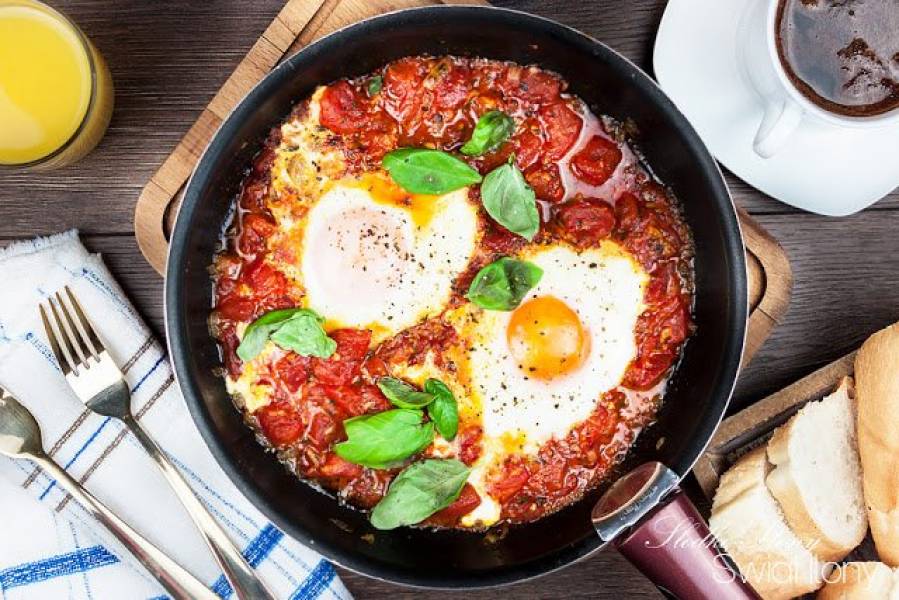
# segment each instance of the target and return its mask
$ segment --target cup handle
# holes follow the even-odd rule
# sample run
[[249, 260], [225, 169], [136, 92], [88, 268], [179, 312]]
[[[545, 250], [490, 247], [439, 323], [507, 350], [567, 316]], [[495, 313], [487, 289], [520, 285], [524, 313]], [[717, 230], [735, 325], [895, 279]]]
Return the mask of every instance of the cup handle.
[[763, 117], [753, 143], [753, 148], [756, 154], [762, 158], [770, 158], [779, 151], [798, 126], [803, 116], [803, 109], [793, 100], [786, 97], [767, 101]]

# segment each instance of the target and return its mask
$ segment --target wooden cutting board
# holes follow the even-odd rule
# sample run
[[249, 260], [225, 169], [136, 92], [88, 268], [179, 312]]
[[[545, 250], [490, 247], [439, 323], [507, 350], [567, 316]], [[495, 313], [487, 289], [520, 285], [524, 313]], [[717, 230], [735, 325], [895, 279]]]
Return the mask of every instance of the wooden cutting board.
[[[173, 225], [184, 187], [208, 142], [234, 106], [279, 62], [316, 39], [337, 29], [375, 15], [404, 8], [440, 4], [488, 4], [483, 0], [289, 0], [256, 42], [193, 125], [142, 190], [135, 212], [135, 233], [142, 253], [158, 273], [164, 273], [169, 233]], [[745, 365], [757, 351], [786, 312], [792, 290], [792, 273], [788, 258], [775, 239], [746, 213], [738, 209], [746, 246], [750, 313], [744, 361]]]

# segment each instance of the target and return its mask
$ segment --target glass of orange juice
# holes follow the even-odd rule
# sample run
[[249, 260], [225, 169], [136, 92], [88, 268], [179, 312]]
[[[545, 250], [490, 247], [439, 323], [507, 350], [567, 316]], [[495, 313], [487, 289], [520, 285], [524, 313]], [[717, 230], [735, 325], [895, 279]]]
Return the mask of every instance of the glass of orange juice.
[[76, 25], [59, 12], [36, 0], [0, 0], [0, 168], [12, 166], [36, 169], [51, 169], [68, 165], [83, 157], [95, 147], [106, 131], [112, 112], [114, 91], [108, 68], [102, 56]]

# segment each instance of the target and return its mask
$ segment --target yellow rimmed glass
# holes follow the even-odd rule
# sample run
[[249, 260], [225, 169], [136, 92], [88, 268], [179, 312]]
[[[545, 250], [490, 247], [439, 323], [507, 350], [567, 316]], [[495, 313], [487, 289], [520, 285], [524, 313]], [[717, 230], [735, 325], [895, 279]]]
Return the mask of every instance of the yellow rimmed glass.
[[40, 170], [48, 170], [72, 164], [90, 152], [104, 135], [112, 114], [114, 93], [111, 77], [104, 58], [75, 24], [59, 12], [37, 0], [0, 0], [0, 169], [12, 167]]

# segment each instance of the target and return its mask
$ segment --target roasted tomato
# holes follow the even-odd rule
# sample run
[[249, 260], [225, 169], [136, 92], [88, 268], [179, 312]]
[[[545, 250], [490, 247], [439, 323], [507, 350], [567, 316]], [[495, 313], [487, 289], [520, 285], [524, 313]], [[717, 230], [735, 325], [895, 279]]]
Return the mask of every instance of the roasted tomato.
[[344, 437], [342, 422], [346, 416], [341, 410], [327, 395], [324, 387], [313, 384], [304, 388], [298, 411], [302, 422], [306, 424], [305, 439], [319, 450], [325, 451], [335, 442]]
[[393, 407], [376, 385], [362, 383], [350, 385], [324, 386], [325, 394], [349, 416], [357, 416], [370, 413], [381, 412]]
[[257, 298], [283, 295], [286, 291], [287, 287], [287, 279], [282, 273], [262, 260], [259, 260], [247, 266], [245, 278]]
[[340, 329], [329, 332], [329, 336], [337, 342], [337, 348], [336, 353], [344, 360], [360, 360], [366, 356], [371, 340], [371, 331], [367, 330], [347, 329]]
[[346, 386], [353, 383], [361, 374], [362, 360], [367, 353], [371, 338], [371, 332], [367, 330], [345, 329], [331, 331], [328, 335], [336, 341], [337, 347], [334, 355], [327, 359], [311, 358], [310, 363], [311, 371], [318, 383], [328, 386]]
[[257, 304], [253, 299], [234, 295], [235, 296], [227, 296], [220, 299], [216, 308], [217, 315], [222, 319], [238, 322], [243, 322], [251, 320], [256, 312]]
[[268, 238], [276, 231], [276, 225], [271, 218], [260, 213], [252, 212], [244, 215], [241, 222], [241, 229], [238, 240], [238, 247], [241, 253], [245, 255], [255, 255], [263, 252], [266, 248]]
[[405, 135], [411, 135], [416, 131], [422, 120], [422, 107], [426, 92], [424, 82], [427, 72], [423, 61], [417, 58], [400, 59], [392, 64], [386, 69], [381, 94], [384, 108], [387, 112], [400, 126]]
[[461, 66], [454, 66], [444, 63], [446, 66], [446, 70], [440, 77], [435, 87], [434, 101], [437, 108], [443, 110], [453, 110], [459, 108], [467, 99], [469, 94], [470, 86], [471, 71], [467, 67]]
[[547, 202], [556, 203], [561, 201], [564, 197], [565, 191], [560, 175], [558, 165], [554, 163], [543, 165], [539, 164], [525, 172], [525, 178], [527, 182], [533, 189], [538, 198]]
[[467, 465], [471, 465], [480, 457], [481, 451], [481, 439], [483, 432], [480, 426], [471, 426], [463, 429], [458, 434], [460, 449], [460, 460]]
[[363, 470], [361, 466], [349, 462], [334, 454], [330, 454], [319, 469], [320, 474], [324, 477], [350, 480], [360, 476]]
[[615, 142], [599, 135], [595, 135], [587, 143], [584, 148], [577, 152], [571, 160], [570, 169], [577, 178], [589, 184], [596, 186], [602, 185], [612, 176], [622, 159], [622, 151]]
[[546, 138], [544, 145], [544, 152], [547, 159], [554, 161], [561, 159], [571, 148], [577, 140], [583, 125], [583, 119], [577, 114], [564, 102], [557, 102], [540, 108], [539, 117], [544, 129]]
[[334, 386], [351, 384], [358, 378], [361, 373], [361, 368], [362, 362], [357, 360], [324, 359], [316, 358], [312, 358], [312, 371], [317, 382], [326, 385]]
[[489, 491], [491, 496], [501, 503], [507, 502], [522, 489], [529, 479], [530, 475], [527, 465], [518, 455], [507, 458], [503, 466], [502, 471], [498, 478], [490, 482]]
[[302, 419], [296, 409], [289, 402], [273, 402], [259, 409], [255, 414], [263, 433], [272, 445], [276, 447], [282, 447], [296, 442], [300, 437], [304, 428]]
[[460, 518], [466, 515], [479, 506], [481, 502], [481, 499], [474, 487], [467, 483], [463, 487], [459, 497], [452, 504], [428, 518], [426, 524], [445, 527], [451, 527], [457, 524]]
[[307, 380], [309, 376], [310, 364], [311, 361], [309, 357], [300, 355], [293, 352], [289, 352], [276, 363], [274, 367], [275, 373], [284, 384], [290, 392], [296, 393]]
[[559, 77], [534, 67], [525, 67], [520, 73], [516, 94], [523, 99], [530, 102], [538, 104], [546, 104], [558, 99], [562, 90], [562, 82]]
[[339, 81], [326, 88], [322, 94], [320, 102], [320, 123], [337, 134], [351, 134], [359, 132], [366, 127], [367, 121], [365, 106], [365, 100], [347, 81]]
[[554, 216], [553, 223], [562, 236], [578, 246], [592, 246], [609, 237], [615, 227], [615, 215], [614, 210], [610, 204], [597, 198], [578, 198], [557, 206]]
[[516, 166], [523, 171], [531, 167], [541, 158], [542, 144], [539, 125], [532, 119], [527, 119], [517, 130], [511, 141], [512, 150], [514, 153]]

